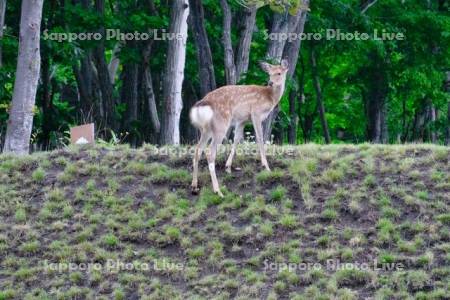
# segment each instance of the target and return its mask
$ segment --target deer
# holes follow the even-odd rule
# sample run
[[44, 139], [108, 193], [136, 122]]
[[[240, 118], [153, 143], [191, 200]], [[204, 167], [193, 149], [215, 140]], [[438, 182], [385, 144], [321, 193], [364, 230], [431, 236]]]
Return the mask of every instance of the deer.
[[197, 194], [199, 190], [198, 185], [198, 164], [203, 152], [210, 140], [210, 149], [207, 154], [208, 167], [212, 183], [213, 192], [220, 196], [224, 197], [219, 187], [215, 169], [215, 163], [217, 152], [217, 147], [222, 143], [230, 128], [234, 126], [234, 140], [225, 166], [226, 172], [231, 173], [232, 162], [236, 152], [236, 148], [243, 138], [244, 126], [251, 121], [253, 125], [263, 168], [270, 172], [270, 168], [266, 157], [262, 123], [279, 103], [284, 92], [288, 65], [287, 60], [282, 60], [279, 65], [273, 65], [266, 62], [260, 62], [260, 67], [270, 76], [267, 86], [251, 85], [230, 85], [221, 87], [209, 93], [201, 100], [195, 103], [189, 113], [191, 124], [200, 131], [200, 138], [195, 150], [193, 161], [193, 177], [191, 187], [193, 194]]

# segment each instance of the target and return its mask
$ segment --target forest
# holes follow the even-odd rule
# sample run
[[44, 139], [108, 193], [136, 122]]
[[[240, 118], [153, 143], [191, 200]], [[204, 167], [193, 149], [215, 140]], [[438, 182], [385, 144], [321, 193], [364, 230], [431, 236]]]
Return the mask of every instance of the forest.
[[[276, 63], [283, 58], [289, 62], [286, 88], [279, 105], [264, 123], [264, 138], [278, 144], [327, 143], [399, 143], [422, 142], [448, 144], [450, 139], [450, 32], [449, 3], [444, 0], [325, 0], [319, 1], [297, 0], [275, 1], [263, 0], [121, 0], [77, 0], [15, 1], [0, 0], [0, 146], [5, 143], [8, 123], [22, 117], [15, 115], [14, 101], [26, 101], [29, 132], [31, 150], [50, 150], [69, 144], [69, 127], [94, 122], [97, 136], [107, 141], [112, 140], [138, 146], [144, 143], [159, 144], [191, 144], [197, 140], [197, 130], [189, 124], [189, 109], [209, 92], [221, 86], [233, 84], [267, 85], [267, 74], [258, 66], [261, 61]], [[21, 32], [21, 11], [41, 20], [38, 32], [31, 33], [39, 40], [37, 54], [28, 58], [41, 64], [32, 64], [37, 83], [33, 92], [31, 74], [20, 75], [18, 57]], [[252, 132], [251, 125], [244, 130]]]
[[390, 300], [395, 299], [439, 300], [450, 299], [450, 6], [449, 0], [20, 0], [0, 0], [0, 217], [0, 300], [97, 299], [185, 300], [196, 299]]

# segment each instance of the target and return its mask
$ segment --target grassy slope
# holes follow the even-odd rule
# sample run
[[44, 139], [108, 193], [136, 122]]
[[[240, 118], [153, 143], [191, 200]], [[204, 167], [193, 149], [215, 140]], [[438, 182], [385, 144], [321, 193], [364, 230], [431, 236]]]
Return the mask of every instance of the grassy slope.
[[[376, 296], [380, 299], [405, 298], [409, 296], [425, 299], [443, 299], [449, 292], [450, 233], [449, 228], [450, 179], [449, 148], [421, 145], [399, 146], [327, 146], [305, 145], [287, 153], [268, 157], [274, 172], [261, 171], [256, 157], [239, 155], [235, 163], [243, 169], [227, 176], [223, 171], [224, 157], [220, 156], [219, 180], [227, 186], [225, 199], [216, 198], [209, 189], [209, 178], [204, 161], [200, 181], [205, 187], [199, 196], [189, 195], [191, 157], [155, 155], [154, 148], [147, 146], [139, 150], [131, 150], [125, 147], [63, 150], [18, 159], [0, 155], [0, 299], [54, 299], [114, 298], [119, 299], [171, 299], [188, 297], [210, 299], [248, 298], [355, 299]], [[403, 263], [405, 270], [334, 271], [326, 269], [287, 271], [264, 270], [265, 262], [319, 263], [325, 266], [326, 259], [373, 264], [374, 259], [385, 262]], [[160, 269], [112, 273], [104, 270], [63, 272], [44, 270], [43, 262], [104, 262], [110, 259], [119, 259], [124, 262], [160, 262]], [[185, 269], [179, 271], [170, 263], [182, 263]]]

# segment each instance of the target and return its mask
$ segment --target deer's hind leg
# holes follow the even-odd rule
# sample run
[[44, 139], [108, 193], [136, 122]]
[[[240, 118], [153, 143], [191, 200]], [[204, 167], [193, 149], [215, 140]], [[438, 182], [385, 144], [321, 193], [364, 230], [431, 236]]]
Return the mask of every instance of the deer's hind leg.
[[211, 136], [210, 132], [206, 130], [202, 130], [200, 139], [196, 147], [196, 148], [193, 161], [193, 178], [191, 187], [193, 193], [198, 193], [199, 190], [198, 185], [198, 167], [199, 161], [201, 158], [203, 152]]
[[229, 173], [231, 173], [231, 168], [233, 159], [235, 155], [237, 145], [240, 143], [243, 138], [243, 134], [244, 124], [242, 123], [235, 125], [234, 134], [234, 141], [231, 150], [231, 152], [227, 160], [226, 165], [226, 171]]
[[219, 184], [217, 178], [215, 168], [215, 162], [217, 154], [217, 148], [222, 142], [225, 136], [226, 132], [221, 132], [219, 133], [214, 133], [212, 139], [209, 152], [207, 155], [208, 162], [208, 166], [212, 182], [213, 187], [213, 191], [221, 197], [223, 197], [223, 195], [220, 190]]

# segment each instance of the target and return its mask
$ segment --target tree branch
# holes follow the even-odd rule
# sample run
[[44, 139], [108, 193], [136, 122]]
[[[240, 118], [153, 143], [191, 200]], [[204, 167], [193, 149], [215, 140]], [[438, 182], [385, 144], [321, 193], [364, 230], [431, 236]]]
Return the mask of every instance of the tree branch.
[[365, 14], [367, 10], [377, 2], [377, 0], [368, 0], [364, 2], [363, 2], [360, 7], [361, 11], [361, 14]]

